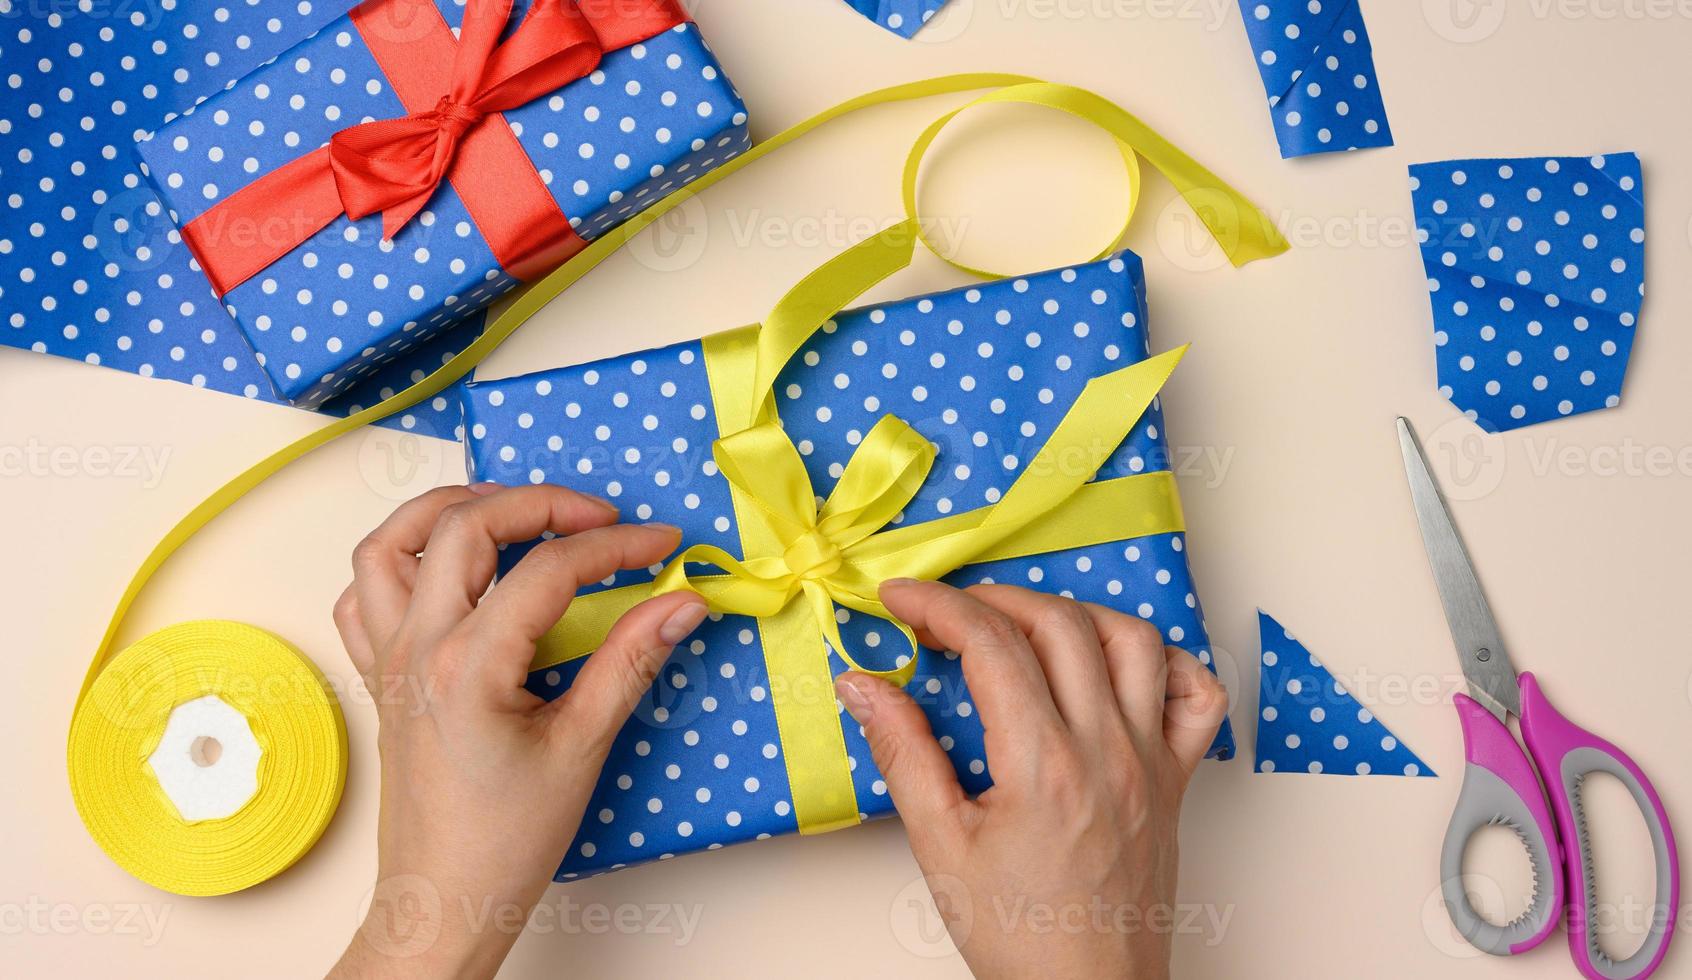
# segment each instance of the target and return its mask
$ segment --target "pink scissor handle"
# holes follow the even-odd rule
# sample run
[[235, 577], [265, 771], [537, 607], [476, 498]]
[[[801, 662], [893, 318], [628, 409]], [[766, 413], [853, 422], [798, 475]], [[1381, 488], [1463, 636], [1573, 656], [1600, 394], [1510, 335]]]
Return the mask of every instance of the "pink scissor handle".
[[[1531, 672], [1519, 675], [1522, 708], [1520, 722], [1521, 733], [1550, 794], [1563, 846], [1566, 877], [1571, 884], [1568, 923], [1571, 954], [1582, 974], [1591, 980], [1630, 980], [1649, 976], [1660, 965], [1672, 938], [1679, 897], [1678, 858], [1671, 823], [1651, 782], [1632, 760], [1617, 747], [1569, 722], [1549, 703]], [[1580, 790], [1585, 777], [1600, 772], [1614, 776], [1629, 790], [1647, 824], [1654, 851], [1656, 885], [1651, 927], [1640, 950], [1620, 961], [1604, 954], [1590, 925], [1596, 903], [1596, 887]]]
[[[1444, 841], [1441, 857], [1441, 894], [1452, 922], [1462, 936], [1476, 948], [1494, 955], [1514, 955], [1539, 945], [1554, 930], [1564, 908], [1564, 870], [1554, 821], [1531, 763], [1506, 726], [1481, 705], [1464, 694], [1453, 696], [1463, 733], [1467, 763], [1462, 787]], [[1468, 840], [1483, 827], [1502, 824], [1516, 833], [1526, 848], [1532, 866], [1535, 890], [1528, 908], [1517, 919], [1500, 926], [1485, 919], [1474, 910], [1463, 882], [1462, 863]]]

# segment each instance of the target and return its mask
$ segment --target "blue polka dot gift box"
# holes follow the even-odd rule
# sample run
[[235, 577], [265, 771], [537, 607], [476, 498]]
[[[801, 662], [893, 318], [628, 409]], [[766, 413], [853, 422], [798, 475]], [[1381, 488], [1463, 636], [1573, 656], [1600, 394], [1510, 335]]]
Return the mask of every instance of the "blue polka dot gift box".
[[[931, 451], [932, 466], [880, 534], [885, 538], [934, 530], [1014, 497], [1032, 473], [1052, 468], [1045, 453], [1075, 403], [1107, 378], [1174, 363], [1168, 354], [1150, 359], [1141, 262], [1129, 252], [1104, 261], [837, 314], [794, 350], [768, 384], [794, 462], [807, 476], [827, 519], [835, 494], [865, 482], [856, 451], [905, 419], [917, 435], [914, 452]], [[615, 743], [580, 832], [556, 873], [560, 880], [801, 829], [788, 753], [809, 757], [808, 741], [790, 742], [776, 718], [784, 700], [819, 713], [823, 727], [843, 748], [849, 822], [889, 814], [893, 807], [860, 730], [836, 703], [829, 678], [848, 668], [840, 644], [868, 669], [909, 668], [909, 645], [894, 623], [840, 606], [818, 613], [839, 631], [823, 655], [827, 673], [810, 686], [775, 682], [790, 651], [764, 642], [771, 620], [716, 612], [672, 657]], [[689, 549], [715, 546], [722, 562], [747, 557], [746, 544], [762, 525], [739, 498], [744, 483], [768, 476], [712, 449], [727, 414], [745, 410], [720, 381], [747, 331], [510, 379], [468, 382], [462, 388], [467, 455], [474, 478], [511, 485], [550, 482], [605, 496], [618, 504], [627, 520], [680, 526]], [[1208, 665], [1211, 653], [1180, 530], [1140, 533], [1136, 511], [1126, 505], [1090, 530], [1097, 544], [977, 561], [944, 577], [959, 586], [994, 580], [1069, 595], [1140, 615]], [[980, 720], [956, 655], [923, 650], [905, 689], [924, 707], [966, 790], [979, 793], [990, 785]], [[1175, 500], [1162, 412], [1151, 389], [1142, 411], [1098, 412], [1127, 434], [1097, 450], [1102, 465], [1085, 491], [1157, 480]], [[535, 671], [528, 681], [532, 692], [553, 699], [569, 687], [584, 661], [576, 658]], [[560, 630], [592, 599], [653, 581], [657, 568], [620, 573], [580, 595]], [[1232, 757], [1233, 735], [1224, 727], [1211, 754]], [[528, 548], [512, 545], [502, 554], [501, 570], [510, 570]], [[764, 430], [756, 428], [722, 439], [725, 446]]]
[[1374, 65], [1372, 47], [1358, 0], [1240, 0], [1245, 26], [1269, 104], [1274, 131], [1283, 158], [1354, 149], [1391, 146], [1393, 139]]
[[303, 408], [321, 405], [473, 316], [516, 285], [548, 273], [593, 239], [750, 145], [744, 105], [677, 0], [531, 0], [369, 0], [272, 61], [141, 138], [140, 156], [197, 263], [243, 331], [280, 396]]
[[1644, 192], [1640, 159], [1631, 152], [1595, 156], [1454, 160], [1411, 166], [1410, 176], [1419, 243], [1433, 313], [1436, 360], [1441, 393], [1483, 429], [1496, 432], [1619, 405], [1644, 293], [1645, 229]]
[[914, 37], [928, 21], [944, 7], [949, 0], [845, 0], [849, 5], [860, 14], [886, 29], [906, 39]]

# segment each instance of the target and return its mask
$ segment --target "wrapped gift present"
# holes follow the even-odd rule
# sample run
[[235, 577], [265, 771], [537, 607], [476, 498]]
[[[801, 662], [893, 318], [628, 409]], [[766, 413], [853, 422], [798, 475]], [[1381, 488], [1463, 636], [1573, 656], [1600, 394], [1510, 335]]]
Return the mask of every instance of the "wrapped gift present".
[[[656, 591], [692, 586], [710, 598], [713, 614], [674, 654], [614, 746], [577, 838], [558, 872], [559, 880], [775, 834], [826, 830], [893, 811], [862, 734], [835, 702], [831, 678], [854, 664], [902, 683], [927, 712], [967, 791], [990, 786], [981, 724], [955, 654], [917, 650], [903, 627], [882, 617], [874, 587], [889, 576], [940, 577], [959, 586], [992, 580], [1073, 596], [1139, 615], [1208, 664], [1211, 652], [1191, 575], [1157, 391], [1180, 354], [1150, 355], [1141, 261], [1124, 252], [1098, 262], [846, 312], [797, 332], [783, 307], [759, 326], [596, 363], [464, 385], [465, 440], [474, 478], [509, 484], [552, 482], [601, 495], [619, 504], [626, 520], [676, 524], [691, 547], [667, 568], [625, 572], [585, 592], [542, 645], [529, 689], [549, 699], [568, 689], [587, 651], [618, 612]], [[1233, 738], [1225, 727], [1211, 754], [1230, 758]], [[510, 546], [501, 558], [508, 570], [528, 546]], [[718, 566], [722, 574], [696, 576], [697, 562]]]
[[677, 0], [369, 0], [266, 65], [142, 138], [142, 160], [211, 286], [243, 330], [281, 397], [314, 408], [470, 317], [514, 287], [551, 271], [591, 240], [750, 145], [744, 106]]

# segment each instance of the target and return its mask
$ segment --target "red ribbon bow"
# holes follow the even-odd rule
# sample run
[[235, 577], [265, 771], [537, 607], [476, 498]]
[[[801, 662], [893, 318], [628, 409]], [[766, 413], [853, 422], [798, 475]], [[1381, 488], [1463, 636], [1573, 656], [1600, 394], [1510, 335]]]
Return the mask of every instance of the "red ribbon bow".
[[[427, 205], [443, 181], [452, 182], [503, 269], [526, 280], [550, 271], [584, 246], [500, 113], [524, 105], [594, 71], [604, 53], [644, 41], [687, 20], [677, 0], [535, 0], [518, 26], [501, 42], [514, 0], [468, 0], [457, 39], [430, 0], [367, 0], [349, 15], [408, 114], [402, 117], [363, 123], [337, 132], [326, 146], [271, 172], [219, 202], [185, 227], [183, 236], [220, 298], [345, 214], [355, 220], [381, 212], [384, 238], [391, 239]], [[443, 81], [440, 66], [451, 61], [451, 73]]]
[[519, 107], [591, 72], [602, 58], [598, 36], [577, 9], [558, 0], [536, 0], [521, 24], [502, 45], [498, 39], [509, 17], [513, 0], [485, 0], [466, 6], [448, 90], [430, 110], [354, 126], [336, 133], [330, 144], [330, 158], [340, 196], [348, 216], [356, 220], [381, 211], [384, 237], [391, 239], [424, 205], [445, 178], [465, 135], [489, 115]]

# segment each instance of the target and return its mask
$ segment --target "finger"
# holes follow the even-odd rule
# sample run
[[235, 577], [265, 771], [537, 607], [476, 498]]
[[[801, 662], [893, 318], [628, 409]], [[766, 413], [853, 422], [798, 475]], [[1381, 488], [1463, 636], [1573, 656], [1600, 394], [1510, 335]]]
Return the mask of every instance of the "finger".
[[356, 546], [352, 554], [355, 590], [364, 631], [375, 649], [383, 648], [397, 629], [409, 604], [416, 579], [418, 560], [441, 513], [445, 508], [493, 492], [493, 484], [479, 484], [471, 487], [457, 486], [435, 488], [403, 504]]
[[351, 661], [368, 686], [372, 680], [375, 670], [375, 658], [363, 625], [356, 587], [350, 583], [337, 600], [333, 608], [333, 619]]
[[489, 588], [497, 567], [499, 545], [527, 541], [545, 533], [568, 534], [616, 523], [617, 511], [611, 503], [563, 487], [548, 485], [538, 485], [516, 488], [502, 488], [490, 494], [447, 506], [441, 511], [426, 543], [405, 625], [409, 635], [429, 647], [468, 615]]
[[1092, 615], [1074, 600], [1004, 585], [982, 585], [969, 588], [967, 592], [1008, 615], [1025, 632], [1041, 666], [1059, 712], [1071, 729], [1082, 727], [1090, 730], [1105, 722], [1121, 730], [1121, 714], [1112, 696], [1104, 655]]
[[[967, 593], [936, 582], [892, 580], [882, 584], [879, 597], [894, 615], [929, 638], [924, 644], [960, 653], [963, 674], [981, 715], [989, 763], [1001, 781], [1011, 773], [1030, 769], [1050, 742], [1068, 737], [1043, 673], [1025, 635], [1008, 616]], [[1012, 763], [1024, 764], [1013, 770]]]
[[846, 708], [863, 729], [876, 764], [916, 847], [927, 833], [936, 828], [944, 830], [955, 825], [960, 807], [971, 805], [946, 754], [934, 736], [928, 720], [921, 708], [902, 690], [885, 681], [863, 674], [849, 672], [836, 679], [835, 688]]
[[1115, 699], [1132, 733], [1144, 745], [1161, 737], [1168, 664], [1162, 635], [1157, 628], [1144, 620], [1095, 604], [1083, 604], [1093, 621], [1104, 651], [1108, 674]]
[[636, 705], [649, 689], [676, 644], [686, 638], [706, 618], [706, 603], [694, 593], [680, 592], [649, 599], [623, 615], [612, 628], [603, 644], [592, 654], [564, 696], [549, 707], [556, 744], [567, 748], [574, 758], [588, 757], [597, 766], [604, 760], [617, 733], [623, 728]]
[[527, 674], [537, 640], [563, 618], [581, 585], [605, 579], [618, 571], [652, 566], [676, 549], [682, 532], [666, 525], [612, 525], [542, 542], [529, 552], [452, 631], [455, 638], [464, 641], [450, 646], [478, 659], [473, 672], [489, 690], [502, 695], [519, 688]]
[[1189, 777], [1206, 755], [1228, 711], [1228, 693], [1218, 678], [1193, 655], [1179, 648], [1168, 647], [1168, 698], [1165, 704], [1163, 725], [1164, 737], [1172, 753]]

